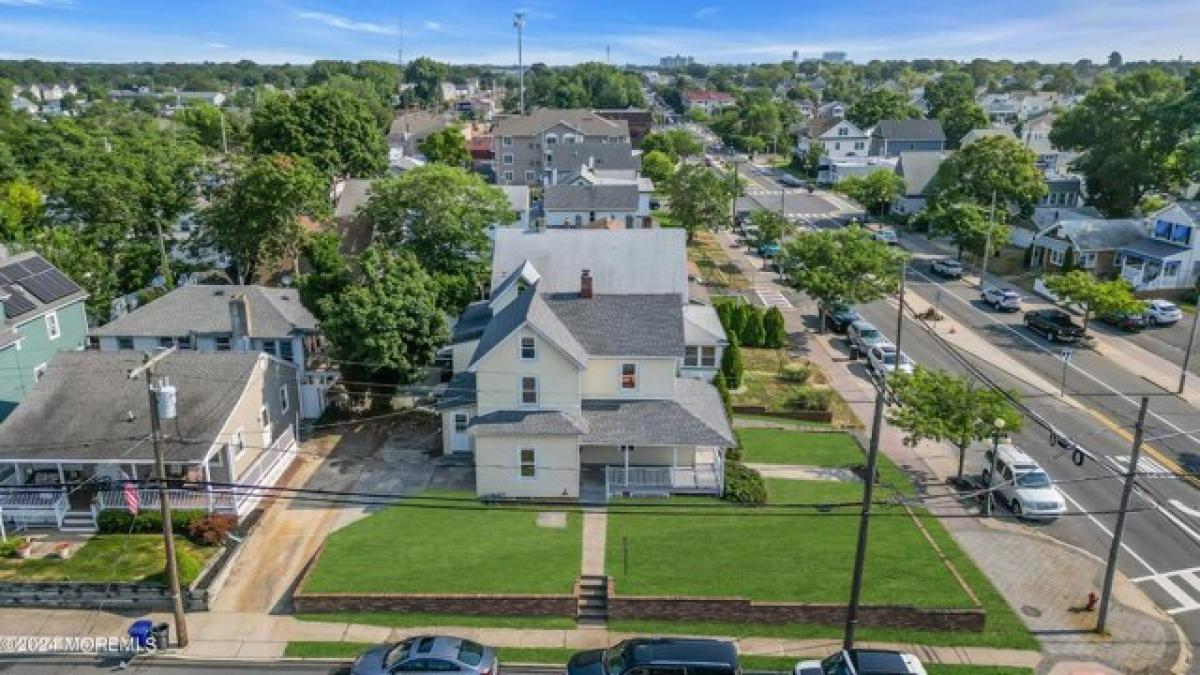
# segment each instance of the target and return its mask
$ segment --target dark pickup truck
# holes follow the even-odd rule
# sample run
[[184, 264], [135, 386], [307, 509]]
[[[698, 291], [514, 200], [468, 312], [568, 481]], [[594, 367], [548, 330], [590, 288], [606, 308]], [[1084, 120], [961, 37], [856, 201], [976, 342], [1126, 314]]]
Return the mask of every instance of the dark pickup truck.
[[1069, 314], [1063, 311], [1054, 309], [1044, 309], [1026, 312], [1024, 316], [1024, 323], [1032, 331], [1043, 335], [1050, 341], [1074, 342], [1084, 337], [1084, 329], [1073, 322]]

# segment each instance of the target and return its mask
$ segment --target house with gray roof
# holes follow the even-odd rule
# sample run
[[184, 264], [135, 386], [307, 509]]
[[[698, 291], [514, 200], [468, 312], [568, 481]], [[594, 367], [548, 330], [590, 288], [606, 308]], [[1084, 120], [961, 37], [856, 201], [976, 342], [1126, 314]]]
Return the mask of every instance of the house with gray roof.
[[870, 155], [880, 157], [898, 157], [903, 151], [945, 151], [945, 135], [939, 121], [935, 119], [886, 119], [879, 121], [870, 133]]
[[942, 151], [908, 151], [900, 153], [894, 172], [904, 180], [904, 192], [892, 203], [892, 211], [898, 214], [910, 214], [918, 212], [925, 207], [931, 182], [949, 153]]
[[[538, 108], [523, 116], [505, 116], [498, 119], [493, 134], [493, 150], [497, 184], [537, 186], [547, 182], [551, 169], [556, 168], [561, 171], [576, 171], [591, 159], [593, 164], [602, 168], [628, 168], [633, 158], [628, 122], [623, 119], [609, 119], [591, 110]], [[585, 147], [577, 152], [577, 144]], [[614, 146], [602, 150], [601, 145]]]
[[528, 498], [603, 501], [614, 495], [720, 494], [723, 490], [725, 450], [736, 443], [718, 393], [710, 383], [680, 373], [689, 351], [685, 307], [675, 293], [602, 294], [590, 270], [581, 270], [574, 290], [550, 292], [542, 286], [543, 278], [532, 264], [524, 263], [497, 286], [490, 299], [473, 305], [455, 327], [455, 340], [463, 339], [466, 367], [452, 378], [441, 400], [445, 452], [475, 454], [476, 490], [481, 497], [507, 499]]
[[629, 229], [650, 227], [652, 223], [650, 218], [649, 197], [641, 192], [637, 184], [585, 184], [573, 184], [548, 185], [543, 190], [542, 212], [547, 227], [583, 227], [600, 220], [616, 220]]
[[179, 287], [129, 313], [91, 331], [89, 339], [92, 347], [103, 352], [152, 352], [162, 347], [176, 347], [182, 351], [211, 352], [261, 352], [292, 365], [301, 388], [300, 406], [304, 418], [318, 417], [324, 409], [324, 393], [337, 377], [337, 372], [322, 361], [323, 342], [317, 320], [301, 302], [298, 291], [293, 288], [275, 288], [253, 285], [211, 285], [200, 284]]
[[[143, 362], [142, 353], [98, 351], [58, 352], [25, 400], [0, 425], [0, 508], [8, 526], [41, 527], [94, 533], [97, 513], [104, 510], [128, 510], [123, 489], [131, 482], [137, 491], [141, 510], [156, 511], [159, 507], [157, 488], [139, 483], [156, 477], [145, 380], [128, 376], [129, 371]], [[253, 510], [261, 496], [250, 489], [229, 489], [228, 485], [273, 486], [296, 457], [299, 398], [295, 366], [263, 353], [179, 351], [161, 359], [156, 368], [157, 386], [174, 392], [174, 415], [166, 414], [162, 449], [173, 508], [196, 509], [244, 517]]]

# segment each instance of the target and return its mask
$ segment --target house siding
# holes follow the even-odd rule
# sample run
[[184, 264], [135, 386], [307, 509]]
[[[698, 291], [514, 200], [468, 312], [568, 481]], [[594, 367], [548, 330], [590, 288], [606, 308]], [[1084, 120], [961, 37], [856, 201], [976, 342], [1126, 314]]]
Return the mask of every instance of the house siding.
[[451, 349], [452, 361], [452, 372], [457, 373], [464, 372], [469, 365], [478, 345], [478, 340], [472, 340], [454, 344]]
[[[580, 379], [579, 368], [555, 346], [527, 327], [514, 332], [496, 347], [477, 364], [477, 381], [478, 411], [480, 415], [497, 410], [512, 410], [524, 408], [520, 402], [520, 379], [525, 376], [538, 377], [539, 403], [538, 408], [559, 410], [578, 411], [580, 407]], [[521, 337], [536, 338], [537, 359], [529, 361], [520, 360], [518, 351]]]
[[[695, 448], [690, 446], [635, 446], [629, 457], [630, 466], [671, 466], [674, 458], [678, 466], [687, 467], [694, 465]], [[602, 465], [623, 466], [625, 457], [619, 446], [585, 445], [581, 451], [581, 463], [585, 465]]]
[[[509, 436], [480, 436], [475, 438], [476, 489], [479, 496], [491, 495], [515, 498], [558, 498], [577, 499], [579, 495], [579, 451], [576, 436], [545, 436], [531, 437]], [[532, 448], [535, 452], [536, 477], [520, 478], [519, 453], [522, 448]]]
[[626, 224], [626, 215], [633, 218], [631, 229], [642, 227], [642, 216], [635, 210], [617, 211], [569, 211], [547, 210], [545, 214], [545, 222], [548, 227], [573, 227], [584, 226], [594, 221], [606, 219], [613, 219]]
[[[582, 377], [582, 394], [584, 399], [628, 398], [647, 399], [669, 399], [674, 397], [674, 384], [678, 361], [672, 358], [658, 359], [637, 358], [619, 359], [594, 357], [588, 360], [587, 368]], [[633, 363], [637, 365], [637, 388], [633, 391], [620, 388], [622, 364]]]
[[56, 352], [81, 350], [85, 347], [88, 328], [85, 303], [82, 299], [56, 309], [59, 326], [59, 337], [50, 339], [44, 313], [24, 320], [14, 326], [22, 337], [20, 342], [0, 351], [0, 367], [5, 374], [0, 380], [0, 420], [4, 419], [36, 385], [35, 369], [50, 362]]
[[873, 138], [871, 144], [871, 156], [898, 157], [902, 152], [919, 151], [939, 151], [944, 150], [944, 141], [936, 140], [914, 140]]
[[[299, 394], [294, 369], [285, 363], [264, 355], [259, 360], [236, 407], [222, 428], [219, 440], [232, 444], [241, 429], [246, 449], [241, 454], [233, 453], [233, 474], [240, 478], [267, 450], [265, 449], [290, 425], [298, 429], [299, 413]], [[267, 407], [272, 432], [269, 437], [265, 436], [260, 409]], [[281, 386], [288, 389], [288, 410], [283, 412], [279, 392]]]

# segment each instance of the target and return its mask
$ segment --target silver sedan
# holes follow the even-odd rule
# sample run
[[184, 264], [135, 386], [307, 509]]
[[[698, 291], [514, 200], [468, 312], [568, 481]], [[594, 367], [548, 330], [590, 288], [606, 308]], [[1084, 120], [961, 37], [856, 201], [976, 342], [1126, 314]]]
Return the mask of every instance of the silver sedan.
[[472, 641], [450, 636], [415, 636], [393, 645], [383, 644], [372, 647], [357, 658], [352, 667], [351, 675], [390, 675], [394, 673], [431, 674], [459, 673], [463, 675], [498, 675], [498, 660], [495, 650]]

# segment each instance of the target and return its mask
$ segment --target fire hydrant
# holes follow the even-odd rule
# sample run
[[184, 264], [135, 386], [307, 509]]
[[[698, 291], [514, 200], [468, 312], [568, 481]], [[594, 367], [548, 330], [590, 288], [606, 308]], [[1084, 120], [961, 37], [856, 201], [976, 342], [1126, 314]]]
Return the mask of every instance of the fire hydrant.
[[1097, 594], [1092, 590], [1088, 595], [1086, 603], [1084, 607], [1084, 611], [1089, 612], [1095, 611], [1097, 603], [1099, 598]]

